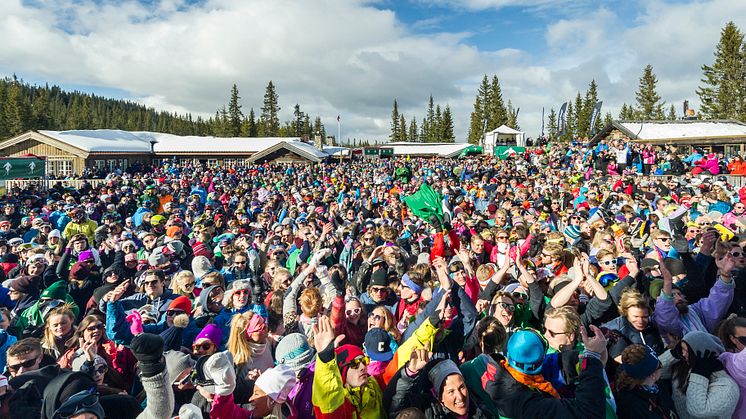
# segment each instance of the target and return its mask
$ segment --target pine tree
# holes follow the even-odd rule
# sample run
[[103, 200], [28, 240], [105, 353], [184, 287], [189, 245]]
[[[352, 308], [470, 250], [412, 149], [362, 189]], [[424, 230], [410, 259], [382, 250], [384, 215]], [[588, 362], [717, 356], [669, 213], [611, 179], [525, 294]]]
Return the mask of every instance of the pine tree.
[[586, 137], [588, 135], [590, 122], [590, 113], [583, 98], [579, 91], [576, 96], [574, 107], [576, 114], [574, 130], [576, 136], [580, 138]]
[[279, 106], [279, 99], [272, 81], [269, 81], [265, 91], [261, 115], [259, 119], [258, 128], [258, 135], [261, 137], [274, 137], [278, 136], [280, 129], [280, 123], [278, 115], [281, 108]]
[[605, 117], [604, 115], [603, 126], [605, 127], [613, 123], [613, 117], [611, 113], [612, 112], [606, 112]]
[[435, 142], [437, 130], [435, 123], [435, 114], [434, 101], [432, 95], [430, 95], [428, 103], [426, 118], [426, 122], [423, 126], [424, 132], [424, 137], [421, 142]]
[[443, 140], [442, 112], [439, 103], [435, 109], [435, 114], [434, 119], [432, 125], [431, 134], [431, 138], [430, 142], [442, 142]]
[[412, 117], [409, 127], [408, 137], [408, 141], [413, 142], [420, 142], [419, 134], [418, 129], [417, 122], [415, 117]]
[[229, 137], [238, 137], [241, 133], [241, 126], [244, 116], [241, 110], [241, 106], [239, 103], [240, 96], [236, 84], [233, 84], [228, 108], [228, 122], [227, 126], [228, 130], [227, 135]]
[[478, 94], [475, 99], [474, 108], [470, 116], [470, 122], [467, 141], [471, 144], [481, 144], [484, 136], [484, 131], [485, 121], [483, 116], [481, 99]]
[[320, 135], [323, 141], [326, 137], [326, 133], [325, 128], [321, 121], [321, 117], [317, 116], [314, 121], [313, 131], [313, 135]]
[[442, 115], [441, 125], [442, 139], [443, 142], [452, 143], [456, 142], [455, 141], [454, 125], [453, 121], [452, 112], [449, 105], [446, 105]]
[[720, 39], [715, 52], [715, 60], [712, 66], [702, 65], [704, 79], [701, 80], [704, 85], [699, 87], [697, 91], [701, 101], [700, 113], [707, 119], [738, 119], [746, 122], [746, 110], [744, 106], [744, 97], [746, 93], [746, 46], [744, 46], [744, 35], [731, 20], [722, 30]]
[[9, 86], [6, 94], [6, 98], [3, 109], [3, 117], [6, 131], [8, 135], [12, 136], [17, 135], [25, 131], [28, 126], [30, 114], [30, 108], [27, 100], [22, 91], [21, 85], [18, 81]]
[[677, 119], [675, 107], [673, 104], [671, 104], [669, 110], [669, 111], [666, 117], [667, 120], [673, 121]]
[[637, 112], [633, 107], [628, 105], [624, 102], [620, 111], [619, 115], [619, 119], [623, 121], [633, 121], [637, 119]]
[[[32, 130], [40, 126], [42, 130], [48, 127], [52, 124], [52, 119], [49, 107], [49, 99], [48, 90], [45, 90], [36, 95], [32, 105]], [[97, 126], [104, 125], [101, 124]]]
[[398, 109], [398, 104], [396, 99], [394, 99], [393, 107], [391, 115], [390, 130], [390, 134], [389, 136], [390, 142], [395, 142], [400, 141], [400, 127], [399, 123], [400, 115]]
[[494, 75], [488, 91], [487, 98], [486, 112], [487, 114], [487, 132], [491, 131], [508, 122], [508, 117], [506, 108], [503, 99], [499, 82], [497, 76]]
[[558, 127], [557, 114], [553, 108], [551, 108], [548, 116], [546, 125], [545, 130], [546, 128], [547, 138], [551, 141], [556, 141], [558, 132], [557, 129]]
[[399, 119], [399, 130], [398, 128], [399, 136], [399, 141], [405, 142], [409, 141], [407, 137], [408, 132], [407, 129], [405, 117], [403, 114], [400, 114]]
[[507, 125], [513, 129], [520, 130], [520, 127], [518, 123], [518, 118], [519, 108], [514, 108], [511, 101], [509, 99], [507, 107], [507, 117], [508, 115]]
[[638, 118], [644, 120], [661, 120], [664, 116], [663, 107], [665, 103], [661, 99], [656, 90], [657, 78], [653, 72], [652, 66], [649, 63], [645, 68], [639, 82], [638, 90], [636, 94]]
[[300, 109], [299, 104], [295, 104], [293, 113], [294, 119], [292, 123], [292, 136], [298, 137], [302, 137], [303, 127], [304, 113]]

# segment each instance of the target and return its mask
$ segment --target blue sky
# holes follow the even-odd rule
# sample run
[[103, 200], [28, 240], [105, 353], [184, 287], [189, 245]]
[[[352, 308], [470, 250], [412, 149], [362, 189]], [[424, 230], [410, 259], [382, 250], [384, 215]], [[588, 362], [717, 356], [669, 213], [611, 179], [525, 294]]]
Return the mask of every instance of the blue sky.
[[454, 113], [457, 142], [465, 140], [477, 85], [484, 74], [499, 76], [505, 98], [521, 109], [519, 124], [532, 137], [541, 130], [541, 108], [557, 107], [586, 89], [591, 79], [597, 80], [604, 110], [616, 115], [623, 103], [631, 103], [644, 65], [651, 64], [659, 80], [658, 93], [679, 110], [684, 99], [696, 108], [701, 64], [710, 63], [722, 27], [731, 19], [746, 30], [746, 2], [731, 0], [678, 1], [464, 0], [3, 0], [0, 29], [0, 75], [16, 74], [27, 81], [134, 100], [159, 109], [210, 116], [227, 101], [231, 84], [238, 84], [244, 109], [259, 108], [266, 81], [273, 80], [279, 91], [282, 119], [288, 119], [295, 103], [312, 116], [318, 115], [336, 133], [336, 115], [342, 115], [342, 138], [387, 139], [392, 101], [396, 99], [407, 119], [422, 118], [430, 93], [441, 106], [449, 105]]

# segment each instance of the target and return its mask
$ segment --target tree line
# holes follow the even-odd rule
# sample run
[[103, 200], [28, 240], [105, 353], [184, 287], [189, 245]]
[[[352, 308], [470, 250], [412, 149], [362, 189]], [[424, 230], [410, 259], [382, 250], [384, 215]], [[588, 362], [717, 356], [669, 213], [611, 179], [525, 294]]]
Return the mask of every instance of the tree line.
[[279, 119], [279, 98], [272, 80], [267, 85], [259, 115], [251, 108], [248, 115], [243, 114], [237, 85], [233, 84], [228, 105], [221, 108], [210, 118], [194, 117], [188, 113], [182, 115], [165, 111], [159, 111], [128, 100], [112, 99], [78, 91], [69, 92], [56, 85], [33, 86], [14, 76], [0, 79], [0, 139], [8, 138], [30, 130], [71, 130], [116, 129], [128, 131], [144, 131], [168, 133], [179, 135], [230, 137], [313, 137], [317, 134], [326, 137], [326, 131], [319, 115], [313, 119], [296, 104], [292, 120], [281, 123]]
[[418, 126], [416, 117], [413, 116], [408, 125], [406, 116], [398, 110], [398, 101], [394, 99], [390, 125], [391, 129], [389, 137], [390, 142], [410, 142], [433, 143], [455, 143], [454, 122], [453, 117], [449, 104], [442, 108], [440, 104], [435, 104], [432, 94], [430, 95], [426, 111], [426, 116], [422, 118], [421, 125]]

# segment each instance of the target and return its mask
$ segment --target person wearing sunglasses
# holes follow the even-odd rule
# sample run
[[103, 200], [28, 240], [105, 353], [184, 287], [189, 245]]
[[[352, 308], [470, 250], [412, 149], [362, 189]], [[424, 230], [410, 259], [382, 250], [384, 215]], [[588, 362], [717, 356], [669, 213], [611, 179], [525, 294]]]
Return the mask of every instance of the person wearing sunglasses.
[[231, 283], [225, 293], [223, 299], [223, 306], [233, 314], [243, 313], [251, 309], [250, 300], [251, 302], [251, 285], [248, 280], [240, 279]]
[[344, 335], [345, 337], [342, 343], [359, 346], [363, 344], [368, 323], [367, 322], [368, 315], [363, 305], [357, 297], [353, 295], [338, 294], [333, 303], [330, 318], [338, 335]]
[[740, 399], [733, 417], [737, 419], [746, 419], [746, 318], [731, 314], [720, 326], [718, 335], [725, 348], [725, 352], [721, 353], [719, 358], [726, 370], [739, 386], [740, 390]]
[[39, 339], [33, 338], [28, 338], [17, 341], [7, 349], [6, 356], [5, 374], [10, 378], [17, 377], [29, 372], [36, 371], [40, 369], [43, 357], [42, 348]]
[[385, 267], [381, 267], [374, 270], [370, 277], [370, 281], [367, 287], [367, 291], [360, 295], [360, 300], [363, 304], [367, 312], [371, 313], [376, 306], [383, 306], [393, 313], [395, 305], [397, 304], [399, 299], [393, 291], [389, 288], [388, 275], [388, 271]]
[[670, 233], [666, 231], [662, 230], [656, 230], [651, 234], [654, 247], [654, 249], [645, 256], [647, 257], [651, 257], [658, 260], [661, 260], [667, 257], [672, 248], [672, 237]]
[[[156, 269], [149, 269], [141, 274], [140, 278], [137, 281], [141, 291], [130, 296], [122, 298], [119, 296], [118, 300], [126, 312], [139, 308], [147, 304], [152, 304], [158, 316], [157, 321], [163, 320], [170, 304], [178, 295], [172, 292], [171, 289], [166, 288], [166, 275], [162, 270]], [[102, 298], [99, 307], [105, 314], [108, 310], [105, 299]]]
[[212, 355], [217, 352], [219, 347], [220, 347], [223, 335], [223, 330], [215, 324], [208, 324], [202, 329], [196, 337], [192, 346], [192, 355], [195, 357], [207, 356]]

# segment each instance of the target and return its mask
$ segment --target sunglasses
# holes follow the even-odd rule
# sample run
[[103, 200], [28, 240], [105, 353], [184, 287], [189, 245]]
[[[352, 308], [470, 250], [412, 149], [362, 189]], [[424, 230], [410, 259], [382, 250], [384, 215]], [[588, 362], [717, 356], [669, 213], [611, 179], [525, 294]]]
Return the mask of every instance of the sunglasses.
[[528, 299], [528, 295], [524, 293], [518, 292], [514, 292], [513, 291], [512, 296], [514, 299], [521, 299], [525, 300]]
[[353, 308], [355, 309], [350, 309], [346, 310], [346, 315], [348, 316], [355, 315], [359, 315], [361, 311], [361, 308]]
[[669, 237], [660, 237], [657, 239], [663, 242], [670, 242], [671, 240], [671, 238]]
[[388, 288], [386, 287], [371, 287], [371, 291], [375, 293], [383, 293], [388, 291]]
[[361, 365], [366, 366], [370, 363], [368, 357], [358, 357], [360, 358], [356, 358], [346, 365], [351, 369], [358, 369]]
[[191, 283], [186, 283], [181, 286], [186, 289], [193, 288], [196, 286], [195, 282], [189, 282]]
[[506, 240], [510, 237], [506, 236], [498, 236], [497, 239], [500, 240]]
[[144, 281], [143, 283], [143, 287], [153, 287], [160, 282], [158, 281], [160, 280], [155, 280], [151, 281]]
[[89, 325], [85, 330], [92, 332], [98, 330], [102, 330], [104, 327], [103, 323], [99, 323], [94, 325]]
[[166, 311], [166, 315], [169, 316], [174, 316], [185, 313], [185, 311], [172, 309], [170, 309]]
[[249, 294], [249, 291], [246, 289], [239, 289], [241, 290], [236, 290], [233, 295], [243, 296]]
[[98, 374], [105, 374], [108, 370], [108, 366], [102, 365], [95, 369], [94, 372]]
[[498, 305], [503, 309], [510, 311], [511, 313], [515, 311], [515, 307], [514, 305], [503, 302], [499, 302]]
[[700, 223], [697, 223], [701, 226], [709, 226], [712, 224], [709, 222], [704, 222]]
[[615, 264], [615, 260], [611, 259], [612, 260], [599, 261], [599, 264], [606, 265], [606, 266], [610, 266]]
[[22, 362], [17, 364], [10, 365], [10, 364], [7, 365], [7, 369], [12, 372], [16, 372], [17, 371], [22, 367], [26, 369], [33, 367], [38, 361], [38, 358], [34, 358]]
[[738, 258], [744, 256], [744, 253], [739, 251], [737, 251], [729, 253], [730, 256], [734, 258]]
[[239, 265], [245, 265], [246, 263], [246, 261], [234, 261], [234, 264]]
[[92, 390], [85, 390], [74, 395], [64, 402], [60, 408], [55, 411], [52, 417], [64, 419], [67, 419], [76, 415], [78, 411], [84, 408], [89, 408], [95, 405], [99, 402], [98, 395]]
[[193, 344], [193, 351], [199, 351], [200, 349], [204, 351], [208, 351], [210, 349], [214, 346], [213, 343], [209, 342], [204, 342], [200, 344]]
[[379, 321], [383, 320], [383, 316], [382, 316], [378, 314], [372, 314], [368, 317], [374, 319], [375, 321]]
[[734, 336], [742, 345], [746, 345], [746, 336], [735, 336], [734, 334]]

